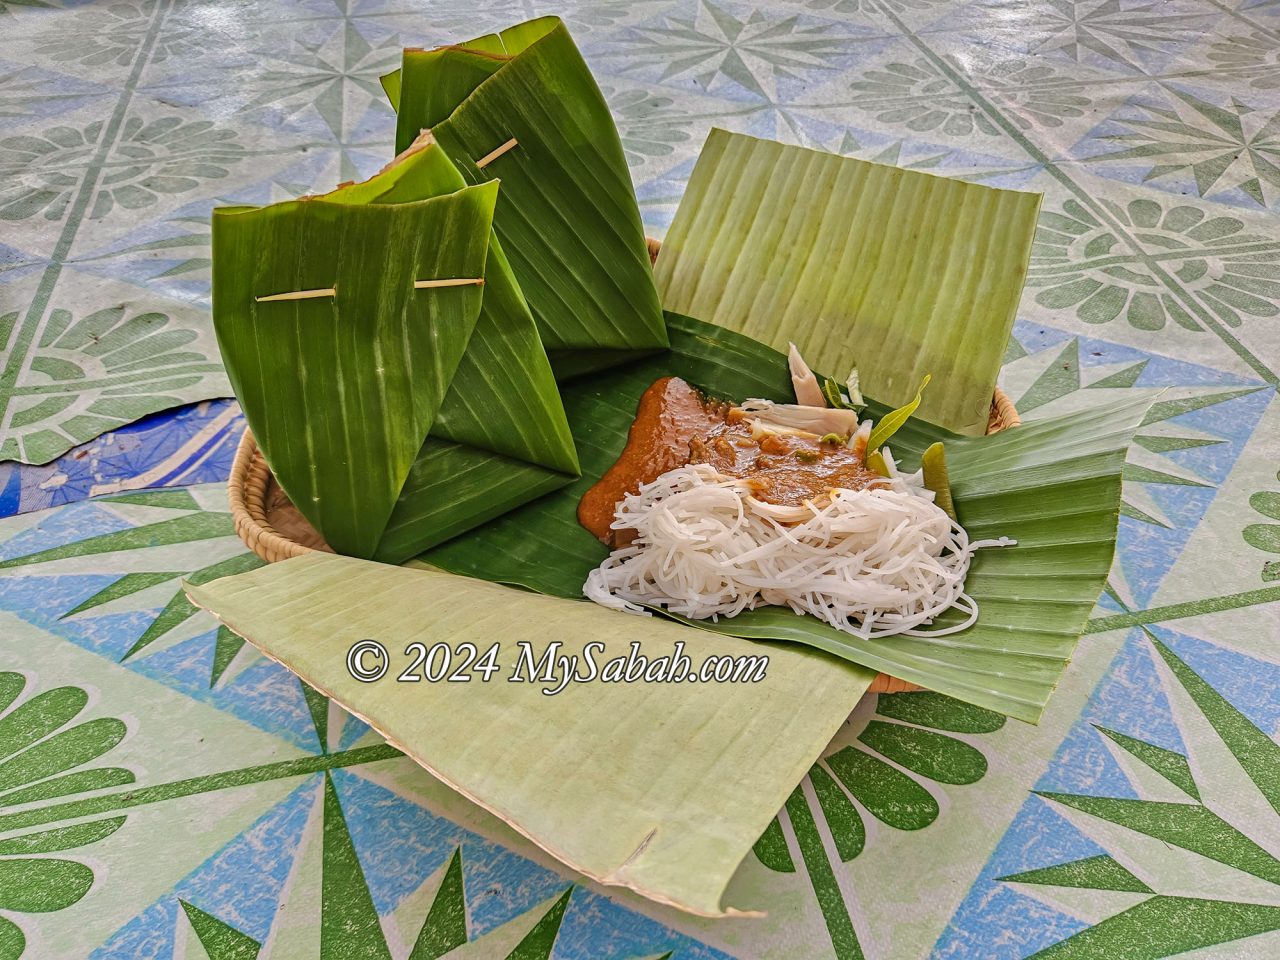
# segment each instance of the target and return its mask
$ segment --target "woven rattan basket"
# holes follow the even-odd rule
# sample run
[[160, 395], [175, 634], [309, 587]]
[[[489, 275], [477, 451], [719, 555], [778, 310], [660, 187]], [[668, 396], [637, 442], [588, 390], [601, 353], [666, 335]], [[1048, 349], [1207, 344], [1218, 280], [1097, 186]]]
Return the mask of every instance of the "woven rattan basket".
[[[287, 559], [318, 550], [332, 552], [319, 534], [292, 504], [273, 476], [250, 431], [246, 428], [236, 453], [229, 477], [229, 501], [236, 533], [253, 552], [268, 563]], [[988, 434], [1019, 425], [1021, 421], [1011, 399], [997, 387], [992, 400], [987, 430]], [[870, 687], [870, 692], [883, 693], [909, 692], [922, 688], [881, 673]], [[649, 239], [650, 256], [656, 259], [661, 242]]]

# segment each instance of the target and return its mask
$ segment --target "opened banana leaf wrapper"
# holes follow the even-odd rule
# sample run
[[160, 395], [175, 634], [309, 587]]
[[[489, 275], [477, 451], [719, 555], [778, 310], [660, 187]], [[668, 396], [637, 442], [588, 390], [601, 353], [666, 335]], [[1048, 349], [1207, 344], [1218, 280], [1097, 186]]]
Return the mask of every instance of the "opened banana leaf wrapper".
[[[925, 689], [1035, 723], [1065, 669], [1112, 563], [1126, 449], [1148, 406], [1130, 401], [1021, 425], [995, 383], [1024, 279], [1041, 198], [712, 130], [655, 265], [608, 108], [562, 22], [548, 17], [438, 50], [406, 50], [401, 71], [382, 79], [398, 114], [397, 157], [373, 179], [271, 207], [221, 209], [214, 217], [214, 314], [220, 345], [264, 468], [242, 471], [240, 532], [272, 565], [186, 589], [191, 600], [376, 729], [439, 778], [584, 875], [699, 915], [741, 912], [722, 900], [731, 876], [867, 689]], [[349, 654], [362, 639], [381, 641], [396, 667], [381, 679], [358, 676]], [[396, 682], [417, 649], [420, 678]]]

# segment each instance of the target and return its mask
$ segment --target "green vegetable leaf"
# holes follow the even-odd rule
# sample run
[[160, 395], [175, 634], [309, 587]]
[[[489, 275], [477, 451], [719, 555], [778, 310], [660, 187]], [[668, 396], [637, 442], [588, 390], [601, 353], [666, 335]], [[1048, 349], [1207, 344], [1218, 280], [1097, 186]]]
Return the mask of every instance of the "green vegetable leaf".
[[833, 379], [824, 377], [821, 381], [822, 391], [828, 406], [837, 409], [861, 409], [863, 405], [856, 405], [851, 402], [847, 402], [839, 386]]
[[878, 451], [906, 422], [921, 404], [923, 392], [930, 382], [932, 376], [927, 373], [920, 385], [914, 398], [909, 403], [890, 412], [877, 421], [868, 442], [868, 451]]
[[942, 442], [936, 442], [926, 449], [921, 458], [924, 486], [935, 493], [935, 503], [953, 519], [957, 519], [951, 492], [944, 448]]

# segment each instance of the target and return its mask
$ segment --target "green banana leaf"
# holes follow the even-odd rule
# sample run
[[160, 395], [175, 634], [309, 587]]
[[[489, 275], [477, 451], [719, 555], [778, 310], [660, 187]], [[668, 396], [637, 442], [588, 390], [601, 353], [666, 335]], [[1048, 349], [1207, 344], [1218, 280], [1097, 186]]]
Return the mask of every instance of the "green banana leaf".
[[[890, 447], [905, 469], [913, 471], [930, 443], [944, 441], [954, 508], [973, 539], [1012, 537], [1019, 546], [980, 551], [971, 565], [967, 589], [980, 605], [979, 621], [963, 633], [934, 639], [901, 637], [865, 641], [783, 608], [763, 608], [717, 622], [697, 622], [699, 628], [721, 634], [810, 645], [852, 662], [1023, 720], [1035, 723], [1060, 678], [1105, 581], [1114, 550], [1126, 447], [1151, 402], [1143, 399], [1036, 422], [988, 437], [961, 437], [914, 417], [895, 433]], [[563, 597], [579, 597], [588, 573], [608, 550], [576, 522], [576, 502], [620, 454], [641, 393], [657, 378], [676, 374], [718, 398], [791, 400], [791, 387], [786, 356], [739, 333], [668, 313], [671, 352], [564, 384], [562, 394], [584, 471], [580, 481], [424, 553], [421, 559], [437, 568]], [[865, 415], [879, 419], [890, 409], [871, 400]]]
[[[498, 816], [560, 860], [600, 883], [619, 885], [689, 912], [710, 916], [736, 912], [721, 905], [730, 877], [865, 691], [874, 674], [798, 647], [767, 648], [737, 638], [712, 636], [667, 621], [623, 616], [594, 605], [542, 596], [465, 578], [321, 554], [312, 554], [205, 584], [186, 584], [187, 596], [236, 632], [361, 718], [447, 784]], [[649, 661], [677, 657], [680, 642], [694, 669], [710, 655], [769, 657], [759, 682], [584, 682], [547, 697], [543, 683], [509, 683], [522, 641], [539, 657], [556, 641], [561, 656], [581, 655], [590, 641], [598, 642], [597, 665], [628, 654], [634, 642]], [[500, 668], [488, 682], [472, 671], [468, 682], [396, 682], [411, 661], [406, 645], [446, 643], [454, 651], [449, 672], [462, 663], [462, 644], [473, 643], [481, 659], [500, 640], [492, 665]], [[361, 638], [376, 638], [387, 646], [389, 671], [377, 682], [357, 682], [347, 669], [348, 650]]]
[[784, 351], [792, 340], [813, 368], [827, 370], [841, 382], [856, 363], [863, 392], [895, 407], [908, 403], [925, 374], [935, 378], [918, 412], [922, 418], [963, 434], [981, 435], [1024, 283], [1041, 195], [1001, 189], [715, 130], [708, 137], [664, 243], [655, 272], [664, 308], [736, 330]]
[[[430, 51], [405, 49], [401, 70], [382, 81], [398, 112], [397, 151], [428, 130], [471, 184], [499, 177], [503, 183], [493, 224], [529, 303], [556, 373], [564, 378], [667, 346], [667, 339], [641, 221], [621, 143], [605, 101], [564, 24], [556, 17], [544, 17], [457, 45]], [[517, 145], [481, 169], [476, 163], [513, 138]]]
[[[218, 209], [214, 216], [214, 321], [225, 363], [256, 440], [286, 494], [331, 546], [340, 553], [397, 562], [577, 477], [577, 458], [550, 367], [530, 313], [490, 225], [497, 184], [469, 188], [441, 150], [423, 140], [376, 177], [322, 196], [268, 207]], [[318, 288], [333, 288], [337, 295], [304, 300], [257, 302], [259, 295]], [[484, 278], [484, 285], [414, 290], [414, 279]]]

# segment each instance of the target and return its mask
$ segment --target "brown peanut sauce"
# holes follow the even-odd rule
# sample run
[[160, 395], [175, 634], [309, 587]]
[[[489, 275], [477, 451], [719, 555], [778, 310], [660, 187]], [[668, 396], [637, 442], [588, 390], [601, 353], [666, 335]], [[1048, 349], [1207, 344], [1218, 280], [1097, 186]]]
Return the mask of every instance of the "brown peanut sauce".
[[863, 489], [882, 479], [865, 467], [865, 448], [851, 449], [842, 443], [826, 442], [813, 435], [770, 434], [756, 441], [745, 416], [727, 403], [710, 399], [677, 376], [656, 380], [642, 396], [623, 451], [604, 476], [585, 493], [577, 506], [579, 523], [604, 543], [616, 547], [630, 542], [630, 531], [610, 529], [618, 502], [662, 474], [685, 464], [708, 463], [722, 474], [748, 480], [756, 498], [779, 505], [797, 505], [826, 495], [831, 488]]

